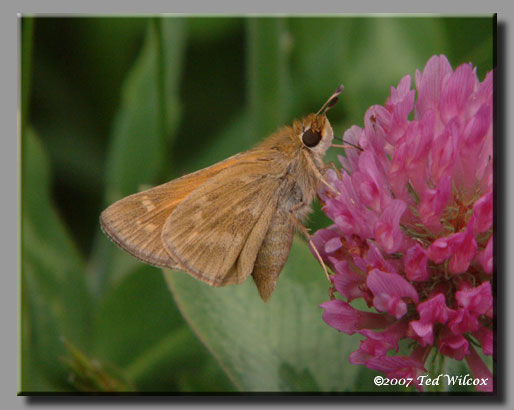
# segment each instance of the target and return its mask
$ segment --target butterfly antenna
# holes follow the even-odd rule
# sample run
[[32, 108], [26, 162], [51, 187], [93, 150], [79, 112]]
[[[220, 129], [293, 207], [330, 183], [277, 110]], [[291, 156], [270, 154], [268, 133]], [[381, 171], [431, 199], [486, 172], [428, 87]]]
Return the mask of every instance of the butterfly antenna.
[[318, 116], [325, 113], [331, 108], [338, 102], [338, 95], [343, 91], [344, 87], [342, 84], [341, 84], [323, 105], [320, 109], [316, 114], [316, 116]]

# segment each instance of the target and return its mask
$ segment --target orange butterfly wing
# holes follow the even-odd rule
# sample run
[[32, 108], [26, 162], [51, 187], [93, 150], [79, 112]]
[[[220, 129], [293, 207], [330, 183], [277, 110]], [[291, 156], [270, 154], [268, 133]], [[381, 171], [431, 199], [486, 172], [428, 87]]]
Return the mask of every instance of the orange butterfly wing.
[[259, 157], [252, 161], [243, 161], [224, 170], [212, 178], [193, 192], [175, 208], [167, 220], [162, 231], [162, 241], [169, 254], [186, 271], [195, 277], [213, 286], [222, 286], [242, 282], [252, 273], [257, 255], [277, 208], [279, 199], [283, 193], [288, 181], [284, 178], [289, 162], [281, 154], [268, 149]]
[[131, 195], [116, 202], [103, 211], [100, 217], [101, 228], [114, 243], [135, 257], [146, 263], [160, 267], [185, 270], [163, 247], [161, 236], [162, 229], [167, 219], [177, 206], [194, 191], [222, 171], [237, 164], [250, 163], [263, 154], [261, 151], [254, 150], [238, 154], [211, 166], [142, 192]]

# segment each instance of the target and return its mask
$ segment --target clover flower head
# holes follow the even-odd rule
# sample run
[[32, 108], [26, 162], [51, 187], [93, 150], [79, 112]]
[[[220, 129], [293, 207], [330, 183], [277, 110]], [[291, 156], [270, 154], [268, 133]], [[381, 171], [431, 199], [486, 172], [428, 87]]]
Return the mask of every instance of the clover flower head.
[[[479, 387], [487, 392], [492, 390], [492, 375], [474, 349], [480, 347], [485, 355], [492, 355], [492, 334], [493, 302], [492, 294], [493, 250], [492, 234], [493, 218], [492, 141], [493, 95], [493, 73], [489, 72], [481, 83], [472, 64], [463, 64], [453, 70], [445, 55], [431, 57], [422, 72], [416, 71], [415, 90], [411, 88], [411, 77], [407, 74], [391, 92], [384, 106], [370, 106], [364, 117], [364, 129], [354, 126], [345, 132], [344, 140], [360, 146], [363, 150], [347, 149], [344, 156], [339, 156], [342, 172], [327, 171], [327, 180], [341, 193], [336, 195], [325, 187], [320, 188], [319, 194], [324, 211], [335, 224], [314, 234], [313, 240], [322, 257], [335, 273], [332, 277], [333, 286], [339, 295], [321, 305], [325, 323], [347, 334], [359, 333], [364, 336], [359, 349], [351, 354], [349, 362], [385, 372], [386, 376], [413, 375], [425, 371], [426, 360], [432, 348], [444, 356], [466, 361], [475, 377], [488, 377], [489, 385]], [[394, 355], [402, 338], [411, 340], [410, 356]], [[363, 298], [371, 311], [361, 311], [350, 305], [351, 300]]]

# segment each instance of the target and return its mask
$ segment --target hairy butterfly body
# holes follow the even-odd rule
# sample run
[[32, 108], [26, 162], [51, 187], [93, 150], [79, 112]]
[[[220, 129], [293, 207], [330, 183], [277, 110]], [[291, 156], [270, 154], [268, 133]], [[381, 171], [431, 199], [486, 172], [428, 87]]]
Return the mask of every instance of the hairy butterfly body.
[[117, 245], [142, 261], [152, 265], [185, 271], [196, 278], [213, 286], [221, 286], [244, 282], [251, 274], [262, 298], [267, 300], [275, 288], [278, 277], [288, 257], [296, 227], [304, 230], [302, 223], [311, 209], [311, 204], [319, 184], [323, 182], [324, 163], [323, 158], [333, 139], [333, 132], [325, 113], [337, 100], [337, 95], [343, 90], [340, 86], [319, 111], [278, 130], [254, 148], [201, 170], [145, 191], [131, 195], [116, 202], [105, 210], [100, 217], [102, 229]]

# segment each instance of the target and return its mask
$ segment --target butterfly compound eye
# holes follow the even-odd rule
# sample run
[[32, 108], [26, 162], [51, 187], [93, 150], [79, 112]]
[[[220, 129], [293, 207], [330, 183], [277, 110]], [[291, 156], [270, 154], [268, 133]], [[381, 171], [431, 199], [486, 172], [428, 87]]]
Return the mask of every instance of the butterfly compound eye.
[[320, 142], [321, 138], [321, 132], [317, 131], [313, 131], [310, 129], [306, 131], [305, 131], [302, 136], [302, 141], [305, 146], [309, 147], [313, 147], [317, 145]]

